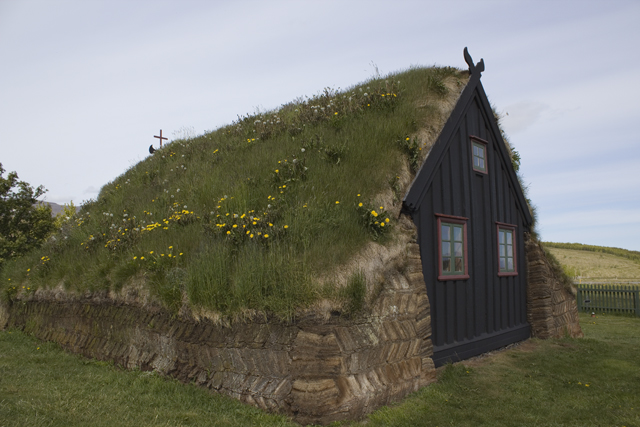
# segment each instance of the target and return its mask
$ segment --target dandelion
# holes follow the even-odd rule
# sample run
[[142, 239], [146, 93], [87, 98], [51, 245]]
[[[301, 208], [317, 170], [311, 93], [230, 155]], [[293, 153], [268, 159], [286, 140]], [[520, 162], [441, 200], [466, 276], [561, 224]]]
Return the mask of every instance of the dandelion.
[[266, 234], [265, 233], [264, 238], [268, 238], [269, 236], [270, 235]]
[[336, 205], [340, 203], [341, 202], [337, 201], [335, 203]]
[[361, 201], [358, 205], [358, 207], [362, 207], [363, 205], [363, 204]]
[[279, 170], [277, 169], [276, 168], [275, 173], [279, 173]]
[[390, 219], [389, 221], [389, 218], [386, 218], [385, 221], [387, 223], [389, 223]]
[[142, 257], [139, 259], [144, 260], [145, 259], [144, 256], [140, 256]]
[[137, 256], [134, 256], [133, 259], [136, 260], [137, 258]]
[[227, 235], [231, 234], [231, 231], [227, 231], [226, 233]]
[[231, 227], [233, 228], [237, 228], [237, 224], [235, 224]]
[[248, 237], [253, 238], [254, 236], [254, 234], [250, 234], [250, 236]]
[[284, 229], [287, 229], [288, 227], [288, 225], [284, 225]]
[[182, 253], [178, 254], [181, 256], [184, 254]]
[[152, 254], [155, 252], [153, 251], [148, 252], [151, 254]]
[[377, 217], [378, 215], [378, 213], [374, 210], [372, 210], [371, 213], [372, 216]]

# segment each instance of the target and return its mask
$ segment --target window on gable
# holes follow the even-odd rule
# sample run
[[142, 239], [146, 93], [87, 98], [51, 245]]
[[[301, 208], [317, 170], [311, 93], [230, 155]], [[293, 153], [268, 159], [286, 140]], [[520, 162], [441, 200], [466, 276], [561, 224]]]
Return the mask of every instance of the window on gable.
[[438, 236], [439, 280], [452, 280], [465, 279], [469, 278], [468, 273], [467, 234], [466, 218], [438, 215]]
[[487, 146], [488, 142], [476, 137], [471, 136], [471, 143], [473, 163], [473, 169], [478, 172], [487, 173]]
[[515, 236], [516, 236], [515, 230], [517, 226], [506, 224], [498, 223], [497, 227], [498, 249], [498, 260], [499, 276], [517, 275], [516, 252]]

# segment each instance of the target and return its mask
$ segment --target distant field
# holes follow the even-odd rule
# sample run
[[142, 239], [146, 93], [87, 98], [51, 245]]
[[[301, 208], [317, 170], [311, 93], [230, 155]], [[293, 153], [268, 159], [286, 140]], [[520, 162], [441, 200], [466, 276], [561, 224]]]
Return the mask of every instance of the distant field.
[[550, 247], [545, 244], [546, 248], [553, 254], [562, 265], [566, 273], [571, 277], [576, 277], [576, 281], [590, 282], [595, 281], [640, 281], [640, 263], [624, 257], [606, 253], [583, 250], [569, 249]]

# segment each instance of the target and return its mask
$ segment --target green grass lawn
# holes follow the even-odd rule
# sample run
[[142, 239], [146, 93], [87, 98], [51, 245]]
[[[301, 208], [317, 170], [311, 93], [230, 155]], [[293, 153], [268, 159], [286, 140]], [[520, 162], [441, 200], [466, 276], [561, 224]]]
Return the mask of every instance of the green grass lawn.
[[[441, 369], [438, 382], [410, 396], [397, 405], [378, 410], [365, 421], [350, 425], [385, 426], [555, 426], [640, 426], [640, 318], [600, 315], [594, 318], [581, 314], [581, 324], [586, 335], [584, 339], [531, 340], [513, 349]], [[124, 371], [109, 364], [84, 359], [61, 351], [57, 345], [38, 341], [17, 331], [0, 332], [0, 426], [70, 426], [74, 425], [117, 426], [202, 426], [295, 425], [284, 417], [267, 414], [226, 397], [148, 373]]]

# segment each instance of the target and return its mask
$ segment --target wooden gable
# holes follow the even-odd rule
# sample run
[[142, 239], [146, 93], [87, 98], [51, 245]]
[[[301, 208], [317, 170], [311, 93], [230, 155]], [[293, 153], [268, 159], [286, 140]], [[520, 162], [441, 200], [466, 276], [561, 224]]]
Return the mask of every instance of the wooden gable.
[[[434, 362], [438, 365], [450, 360], [460, 360], [527, 338], [530, 330], [527, 320], [526, 273], [526, 259], [524, 251], [524, 232], [530, 229], [532, 218], [505, 144], [480, 80], [480, 74], [484, 69], [483, 61], [474, 66], [465, 49], [465, 58], [469, 64], [471, 76], [444, 128], [418, 173], [403, 202], [403, 209], [410, 214], [417, 227], [424, 275], [428, 294], [430, 300], [434, 350]], [[499, 235], [504, 237], [504, 231], [510, 233], [512, 258], [500, 257], [500, 251], [506, 251], [505, 245], [499, 243]], [[452, 227], [465, 236], [463, 240], [447, 242], [442, 235]], [[457, 258], [448, 252], [454, 244], [464, 255]], [[483, 158], [478, 157], [474, 166], [474, 145]], [[508, 262], [512, 269], [502, 268], [501, 263]]]

